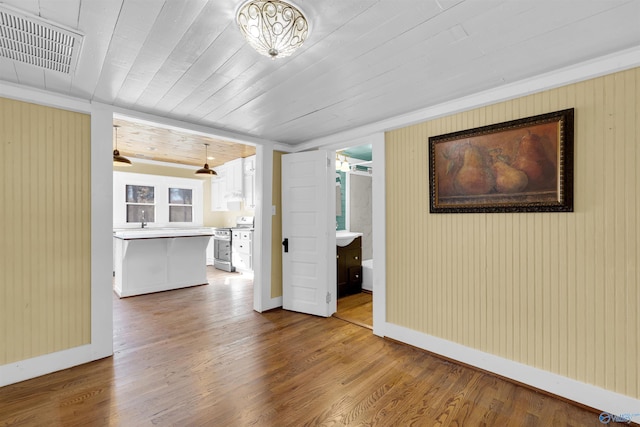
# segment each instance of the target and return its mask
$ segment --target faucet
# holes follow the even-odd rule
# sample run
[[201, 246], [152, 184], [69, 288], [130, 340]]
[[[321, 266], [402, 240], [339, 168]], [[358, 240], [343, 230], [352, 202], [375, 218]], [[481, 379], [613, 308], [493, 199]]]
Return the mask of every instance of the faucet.
[[145, 221], [145, 212], [143, 209], [141, 212], [141, 228], [146, 228], [144, 227], [148, 224]]

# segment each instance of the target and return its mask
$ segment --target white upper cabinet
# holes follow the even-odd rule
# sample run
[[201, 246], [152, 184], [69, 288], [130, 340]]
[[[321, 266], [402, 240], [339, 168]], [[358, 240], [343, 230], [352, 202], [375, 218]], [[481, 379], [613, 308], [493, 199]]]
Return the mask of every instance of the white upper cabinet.
[[243, 189], [243, 158], [239, 158], [232, 161], [225, 163], [226, 175], [227, 194], [226, 195], [227, 201], [239, 201], [242, 199]]
[[218, 175], [211, 178], [211, 211], [218, 211], [241, 210], [241, 202], [244, 202], [244, 209], [249, 210], [255, 209], [255, 172], [256, 156], [254, 155], [249, 157], [236, 159], [214, 168]]
[[256, 156], [254, 155], [244, 159], [243, 189], [244, 203], [245, 209], [254, 210], [255, 208], [255, 164]]
[[255, 169], [256, 155], [255, 155], [244, 158], [244, 174], [247, 175], [252, 174], [250, 175], [255, 175]]
[[214, 168], [217, 174], [216, 176], [211, 177], [211, 211], [228, 211], [226, 200], [227, 187], [226, 180], [226, 169], [225, 165], [221, 165]]

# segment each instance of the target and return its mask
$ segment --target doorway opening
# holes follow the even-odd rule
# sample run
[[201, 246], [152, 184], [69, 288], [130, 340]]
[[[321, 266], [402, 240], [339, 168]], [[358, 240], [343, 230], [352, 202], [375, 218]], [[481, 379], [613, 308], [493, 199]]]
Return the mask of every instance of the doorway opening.
[[[203, 262], [206, 266], [207, 281], [211, 276], [217, 280], [227, 272], [229, 277], [238, 277], [253, 284], [253, 260], [259, 256], [260, 249], [254, 243], [254, 217], [258, 201], [256, 194], [258, 161], [256, 146], [222, 139], [201, 132], [116, 114], [112, 118], [113, 125], [117, 125], [119, 149], [133, 164], [125, 168], [114, 167], [113, 227], [133, 231], [140, 229], [162, 233], [166, 230], [205, 228], [224, 229], [237, 234], [235, 243], [229, 238], [228, 259], [229, 267], [225, 269], [216, 264], [217, 258], [213, 236], [204, 249], [198, 249], [198, 257], [204, 254]], [[140, 215], [133, 215], [134, 221], [130, 221], [127, 212], [132, 208], [123, 194], [125, 187], [136, 187], [132, 181], [144, 179], [145, 189], [151, 189], [152, 199], [144, 200], [144, 221], [138, 221]], [[195, 173], [206, 162], [216, 174], [203, 176]], [[116, 268], [115, 245], [114, 246], [114, 277]], [[173, 278], [171, 283], [180, 281], [180, 279]]]
[[[338, 296], [336, 317], [367, 328], [373, 329], [373, 214], [373, 167], [372, 144], [363, 144], [336, 151], [336, 233], [343, 231], [359, 234], [354, 242], [349, 244], [346, 254], [348, 258], [358, 258], [354, 264], [349, 261], [341, 267], [340, 256], [345, 249], [338, 247]], [[348, 290], [341, 295], [340, 286], [346, 280]], [[348, 257], [354, 249], [359, 255]], [[354, 244], [359, 247], [351, 248]]]

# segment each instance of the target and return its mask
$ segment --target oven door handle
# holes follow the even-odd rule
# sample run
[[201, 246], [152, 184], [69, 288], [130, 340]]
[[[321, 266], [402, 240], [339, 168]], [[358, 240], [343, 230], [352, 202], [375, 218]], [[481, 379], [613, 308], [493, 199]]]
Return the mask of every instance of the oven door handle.
[[284, 252], [287, 253], [288, 253], [289, 243], [288, 238], [285, 238], [282, 243], [282, 244], [284, 248]]

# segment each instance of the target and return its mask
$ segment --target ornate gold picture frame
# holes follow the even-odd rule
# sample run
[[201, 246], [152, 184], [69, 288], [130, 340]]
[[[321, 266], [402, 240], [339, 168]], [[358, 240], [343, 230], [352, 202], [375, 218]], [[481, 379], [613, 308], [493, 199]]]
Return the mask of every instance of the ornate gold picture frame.
[[574, 109], [559, 111], [429, 138], [430, 213], [521, 212], [573, 212], [573, 129]]

